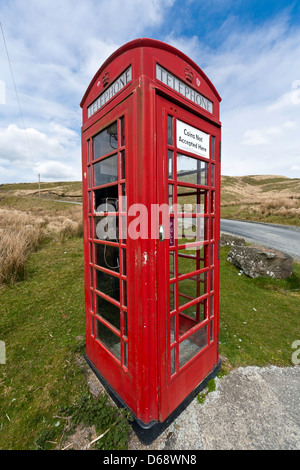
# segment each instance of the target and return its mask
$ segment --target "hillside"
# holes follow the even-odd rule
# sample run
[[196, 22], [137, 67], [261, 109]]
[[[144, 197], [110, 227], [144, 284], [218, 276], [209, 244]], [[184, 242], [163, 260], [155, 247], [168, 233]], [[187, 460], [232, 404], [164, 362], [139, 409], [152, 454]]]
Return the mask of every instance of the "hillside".
[[[300, 226], [300, 178], [291, 179], [283, 176], [261, 175], [251, 175], [238, 177], [226, 176], [222, 176], [221, 181], [221, 217], [226, 218], [248, 220], [293, 225]], [[78, 202], [82, 202], [81, 191], [81, 182], [57, 182], [53, 183], [41, 183], [41, 199], [62, 200]], [[39, 197], [38, 183], [22, 183], [14, 184], [0, 185], [0, 199], [24, 197]], [[181, 203], [188, 203], [193, 201], [186, 200]], [[3, 200], [1, 205], [6, 205]]]
[[300, 178], [292, 179], [280, 176], [262, 175], [240, 177], [222, 176], [221, 181], [221, 217], [226, 218], [239, 219], [266, 222], [300, 226]]

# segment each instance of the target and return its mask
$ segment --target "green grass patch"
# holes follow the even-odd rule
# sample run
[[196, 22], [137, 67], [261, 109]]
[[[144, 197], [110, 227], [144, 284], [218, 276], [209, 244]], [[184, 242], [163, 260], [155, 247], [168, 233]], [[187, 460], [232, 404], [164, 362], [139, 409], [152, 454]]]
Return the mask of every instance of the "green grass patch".
[[[75, 359], [83, 355], [85, 347], [83, 244], [79, 237], [62, 241], [49, 241], [44, 243], [40, 250], [30, 255], [24, 280], [12, 286], [8, 285], [0, 287], [0, 339], [6, 343], [7, 365], [0, 365], [0, 449], [54, 449], [65, 432], [66, 421], [56, 416], [73, 416], [73, 425], [80, 424], [95, 425], [98, 435], [110, 429], [96, 445], [102, 449], [125, 449], [127, 445], [128, 416], [110, 407], [105, 396], [96, 401], [89, 395], [85, 375]], [[253, 279], [238, 274], [239, 270], [227, 261], [228, 248], [221, 248], [220, 334], [220, 352], [228, 358], [228, 362], [233, 366], [264, 365], [290, 366], [293, 351], [291, 344], [300, 337], [299, 299], [300, 279], [300, 265], [295, 263], [293, 276], [286, 280], [276, 280], [265, 278]], [[214, 390], [214, 381], [208, 386]]]
[[[25, 280], [12, 286], [1, 286], [0, 291], [1, 300], [0, 309], [0, 338], [6, 345], [6, 365], [0, 365], [0, 449], [54, 449], [59, 442], [64, 431], [66, 422], [56, 418], [63, 410], [70, 409], [88, 392], [85, 374], [75, 361], [78, 353], [82, 356], [85, 349], [84, 279], [83, 262], [83, 241], [78, 237], [60, 242], [48, 242], [37, 252], [31, 254], [28, 260]], [[124, 420], [119, 420], [114, 426], [113, 433], [102, 442], [109, 446], [112, 439], [119, 440], [120, 432], [123, 437], [120, 446], [124, 447], [127, 435], [124, 429]], [[112, 416], [107, 404], [100, 402], [98, 407], [107, 416]], [[102, 424], [106, 425], [105, 419]]]
[[220, 314], [220, 352], [226, 356], [231, 364], [235, 366], [257, 365], [262, 366], [269, 364], [280, 366], [292, 366], [291, 358], [293, 351], [291, 346], [294, 341], [300, 338], [300, 318], [299, 313], [300, 297], [299, 293], [300, 283], [300, 265], [295, 263], [293, 276], [285, 280], [276, 280], [269, 278], [262, 278], [252, 279], [243, 274], [239, 276], [239, 270], [227, 260], [229, 248], [221, 248], [221, 257]]

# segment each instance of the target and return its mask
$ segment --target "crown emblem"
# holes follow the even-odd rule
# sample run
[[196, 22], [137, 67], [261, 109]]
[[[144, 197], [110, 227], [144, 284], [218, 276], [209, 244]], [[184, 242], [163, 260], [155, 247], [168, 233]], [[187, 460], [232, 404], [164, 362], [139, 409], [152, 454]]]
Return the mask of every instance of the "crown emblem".
[[187, 67], [185, 70], [185, 77], [187, 81], [192, 82], [193, 82], [193, 73], [191, 69], [189, 68], [191, 67]]
[[102, 81], [103, 87], [107, 86], [107, 85], [109, 81], [109, 73], [106, 71], [102, 77]]

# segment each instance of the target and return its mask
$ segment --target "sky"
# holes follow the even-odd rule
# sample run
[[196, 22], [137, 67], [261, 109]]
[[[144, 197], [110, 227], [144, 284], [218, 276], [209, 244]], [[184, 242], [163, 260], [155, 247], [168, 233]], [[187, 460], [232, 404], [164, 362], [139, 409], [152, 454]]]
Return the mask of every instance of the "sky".
[[213, 83], [221, 96], [222, 146], [222, 174], [234, 176], [251, 175], [278, 175], [300, 178], [300, 1], [265, 0], [118, 0], [0, 0], [0, 17], [4, 38], [0, 28], [0, 184], [37, 181], [37, 175], [41, 174], [41, 181], [81, 180], [81, 133], [82, 116], [79, 104], [93, 76], [109, 55], [126, 42], [141, 37], [157, 39], [175, 46], [197, 63]]

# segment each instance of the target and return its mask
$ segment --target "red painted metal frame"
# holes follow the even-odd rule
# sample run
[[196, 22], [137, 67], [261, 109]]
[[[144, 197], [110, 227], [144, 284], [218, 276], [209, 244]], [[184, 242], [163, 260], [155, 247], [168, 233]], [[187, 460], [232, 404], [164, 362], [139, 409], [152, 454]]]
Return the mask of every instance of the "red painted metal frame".
[[[154, 421], [162, 422], [209, 373], [218, 362], [218, 313], [219, 271], [218, 248], [220, 225], [220, 174], [219, 151], [220, 145], [219, 96], [213, 85], [197, 65], [181, 52], [166, 44], [149, 39], [138, 39], [125, 45], [108, 58], [92, 80], [81, 103], [83, 111], [82, 145], [84, 238], [87, 358], [141, 422], [148, 424]], [[168, 114], [215, 136], [215, 185], [214, 290], [215, 313], [214, 320], [214, 339], [212, 343], [171, 377], [170, 370], [170, 346], [168, 340], [170, 336], [169, 289], [169, 250], [168, 241], [160, 242], [156, 239], [151, 239], [151, 204], [168, 203], [166, 121]], [[90, 237], [89, 222], [93, 217], [89, 211], [89, 200], [88, 176], [90, 164], [88, 160], [88, 142], [105, 127], [124, 116], [125, 134], [127, 209], [136, 203], [143, 204], [148, 210], [148, 238], [135, 240], [129, 237], [126, 244], [127, 256], [127, 277], [121, 273], [114, 276], [127, 281], [127, 309], [122, 307], [127, 313], [127, 337], [122, 331], [122, 315], [120, 333], [111, 328], [127, 346], [128, 362], [117, 359], [91, 332], [91, 291], [95, 292], [95, 284], [91, 287], [90, 274], [94, 259], [91, 259], [91, 244], [95, 243]], [[156, 66], [157, 62], [187, 85], [213, 102], [213, 113], [206, 111], [156, 79]], [[132, 80], [93, 115], [89, 119], [87, 109], [125, 69], [132, 67]], [[128, 225], [140, 214], [128, 211], [127, 218]], [[186, 69], [193, 75], [193, 82], [187, 81]], [[125, 245], [118, 244], [120, 250], [125, 249]], [[200, 84], [199, 88], [196, 84], [196, 78]], [[118, 152], [124, 148], [119, 146]]]

